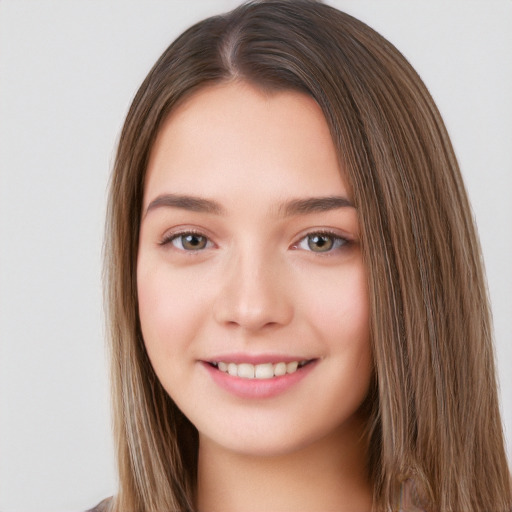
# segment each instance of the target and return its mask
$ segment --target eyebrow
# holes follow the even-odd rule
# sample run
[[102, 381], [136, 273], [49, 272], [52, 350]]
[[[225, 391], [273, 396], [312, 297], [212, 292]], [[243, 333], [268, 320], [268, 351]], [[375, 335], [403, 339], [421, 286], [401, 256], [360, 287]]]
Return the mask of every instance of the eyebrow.
[[285, 217], [289, 216], [300, 215], [323, 212], [341, 208], [354, 207], [348, 198], [341, 196], [328, 196], [326, 197], [314, 197], [303, 199], [292, 200], [283, 204], [279, 208], [279, 212]]
[[223, 214], [224, 210], [220, 204], [212, 200], [207, 199], [194, 196], [170, 194], [163, 194], [151, 201], [146, 210], [144, 216], [145, 216], [152, 210], [162, 207], [169, 207], [178, 208], [190, 211], [198, 212], [202, 213]]
[[[327, 196], [325, 197], [314, 197], [302, 199], [296, 199], [285, 202], [278, 207], [278, 213], [285, 217], [323, 212], [341, 208], [354, 207], [348, 198], [341, 196]], [[177, 208], [195, 212], [221, 215], [225, 213], [224, 208], [218, 203], [212, 200], [195, 196], [171, 194], [164, 194], [157, 197], [150, 202], [144, 214], [145, 217], [152, 210], [163, 207]]]

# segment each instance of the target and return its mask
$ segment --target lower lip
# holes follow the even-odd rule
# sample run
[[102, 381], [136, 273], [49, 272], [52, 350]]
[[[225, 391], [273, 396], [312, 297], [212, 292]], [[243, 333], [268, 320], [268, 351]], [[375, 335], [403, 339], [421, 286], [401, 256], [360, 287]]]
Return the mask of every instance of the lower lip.
[[316, 360], [298, 369], [293, 373], [267, 379], [248, 379], [232, 376], [216, 368], [205, 362], [202, 362], [203, 366], [209, 373], [215, 383], [225, 390], [239, 397], [257, 399], [269, 398], [277, 396], [287, 391], [309, 374], [316, 365]]

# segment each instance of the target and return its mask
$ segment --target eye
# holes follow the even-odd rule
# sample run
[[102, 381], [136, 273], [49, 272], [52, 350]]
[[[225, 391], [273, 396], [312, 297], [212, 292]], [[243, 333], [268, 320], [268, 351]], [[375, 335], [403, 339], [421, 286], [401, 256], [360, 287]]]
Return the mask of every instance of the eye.
[[169, 243], [179, 250], [191, 252], [203, 250], [210, 247], [212, 243], [207, 237], [199, 233], [189, 232], [185, 233], [172, 234], [161, 242], [162, 245]]
[[342, 247], [349, 242], [345, 239], [332, 233], [324, 233], [320, 232], [318, 233], [311, 233], [299, 241], [295, 247], [301, 249], [318, 253], [324, 253], [331, 252]]

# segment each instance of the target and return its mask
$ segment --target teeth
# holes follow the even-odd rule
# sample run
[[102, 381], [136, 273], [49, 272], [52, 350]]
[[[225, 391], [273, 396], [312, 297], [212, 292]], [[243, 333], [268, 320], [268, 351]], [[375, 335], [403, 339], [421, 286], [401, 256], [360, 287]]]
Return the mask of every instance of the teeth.
[[238, 377], [251, 379], [255, 378], [255, 369], [254, 365], [245, 363], [238, 365]]
[[255, 378], [260, 379], [266, 379], [274, 377], [275, 371], [273, 365], [270, 363], [266, 364], [260, 364], [255, 366]]
[[247, 379], [268, 379], [293, 373], [303, 366], [309, 361], [304, 360], [302, 361], [295, 361], [287, 363], [281, 362], [275, 364], [267, 363], [254, 365], [249, 363], [243, 363], [239, 364], [222, 362], [213, 363], [219, 370], [232, 376], [236, 376]]
[[297, 370], [298, 366], [299, 363], [296, 361], [288, 363], [287, 362], [286, 368], [287, 366], [287, 373], [293, 373]]
[[274, 367], [274, 375], [277, 376], [281, 376], [286, 374], [287, 372], [287, 364], [283, 362], [281, 363], [277, 363]]

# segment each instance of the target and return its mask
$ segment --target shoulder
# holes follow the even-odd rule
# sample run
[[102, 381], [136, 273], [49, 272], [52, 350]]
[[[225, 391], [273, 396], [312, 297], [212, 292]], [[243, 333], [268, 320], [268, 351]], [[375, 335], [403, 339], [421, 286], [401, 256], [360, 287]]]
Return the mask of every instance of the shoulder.
[[111, 504], [112, 498], [107, 498], [102, 501], [94, 507], [93, 508], [86, 511], [87, 512], [108, 512]]

